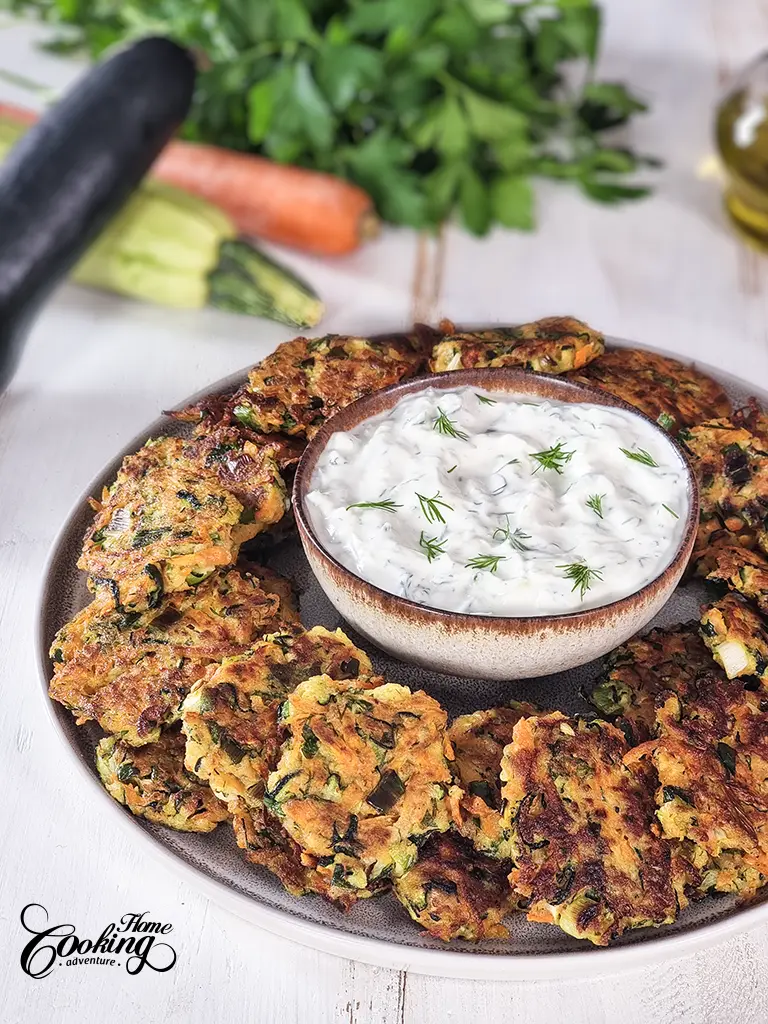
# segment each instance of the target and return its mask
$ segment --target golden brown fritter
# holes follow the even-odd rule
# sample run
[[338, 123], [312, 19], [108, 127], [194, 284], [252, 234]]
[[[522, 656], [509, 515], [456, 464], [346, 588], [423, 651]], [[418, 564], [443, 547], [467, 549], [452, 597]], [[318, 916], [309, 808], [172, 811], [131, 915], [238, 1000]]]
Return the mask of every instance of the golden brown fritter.
[[499, 775], [503, 749], [512, 739], [514, 725], [524, 716], [537, 714], [541, 710], [530, 704], [511, 702], [509, 707], [491, 708], [459, 717], [451, 723], [448, 733], [455, 755], [454, 769], [461, 789], [456, 791], [452, 806], [454, 821], [461, 834], [472, 842], [478, 851], [492, 857], [508, 859], [511, 855], [511, 830], [502, 817], [501, 783]]
[[684, 853], [703, 873], [702, 887], [748, 895], [768, 881], [768, 700], [765, 695], [747, 690], [741, 682], [714, 675], [701, 677], [660, 698], [657, 714], [660, 736], [632, 753], [636, 759], [650, 749], [659, 780], [657, 815], [664, 837], [681, 842]]
[[284, 830], [279, 821], [261, 805], [251, 804], [247, 806], [243, 800], [234, 799], [228, 804], [233, 816], [233, 824], [236, 841], [250, 863], [267, 869], [278, 878], [287, 892], [298, 897], [310, 894], [319, 894], [331, 900], [343, 909], [349, 908], [355, 900], [354, 896], [344, 892], [331, 892], [329, 880], [312, 866], [303, 863], [301, 849]]
[[155, 823], [181, 831], [208, 833], [229, 816], [226, 806], [214, 796], [211, 789], [184, 768], [185, 738], [176, 730], [162, 733], [158, 741], [137, 749], [112, 736], [102, 739], [96, 748], [96, 765], [103, 784], [113, 798], [128, 808], [134, 815], [142, 816]]
[[243, 652], [259, 637], [282, 627], [283, 606], [278, 595], [263, 590], [255, 573], [231, 568], [214, 574], [193, 590], [172, 594], [160, 608], [143, 614], [123, 614], [104, 610], [104, 603], [96, 599], [58, 632], [50, 651], [55, 667], [49, 691], [52, 698], [67, 706], [77, 717], [78, 724], [95, 719], [103, 728], [135, 746], [156, 741], [162, 727], [178, 719], [181, 702], [194, 682], [201, 677], [210, 663]]
[[699, 635], [698, 623], [691, 622], [667, 629], [654, 629], [644, 635], [634, 637], [608, 655], [605, 668], [588, 698], [600, 715], [620, 727], [630, 743], [639, 743], [654, 735], [656, 723], [655, 701], [658, 695], [665, 690], [675, 691], [684, 682], [715, 670], [711, 654]]
[[674, 435], [682, 428], [716, 417], [729, 415], [733, 407], [720, 384], [694, 367], [674, 359], [644, 350], [625, 348], [611, 349], [581, 372], [571, 378], [596, 387], [620, 398], [639, 409]]
[[768, 683], [768, 631], [759, 613], [735, 594], [727, 594], [724, 598], [703, 610], [701, 619], [700, 632], [713, 657], [731, 679], [744, 676], [756, 676], [765, 683]]
[[267, 593], [277, 598], [278, 604], [276, 619], [280, 624], [301, 626], [301, 622], [297, 595], [290, 580], [282, 576], [265, 566], [242, 560], [238, 563], [242, 571], [247, 571], [257, 578], [262, 589]]
[[402, 876], [394, 880], [394, 894], [413, 919], [431, 935], [446, 942], [456, 938], [474, 942], [486, 939], [504, 939], [510, 936], [502, 922], [504, 917], [516, 908], [516, 899], [509, 886], [507, 875], [511, 866], [508, 862], [487, 858], [476, 852], [470, 843], [451, 833], [446, 833], [431, 840], [420, 850], [417, 862]]
[[716, 513], [707, 512], [701, 507], [699, 523], [695, 542], [689, 565], [696, 575], [704, 577], [717, 567], [717, 552], [722, 548], [736, 548], [746, 552], [753, 552], [757, 547], [757, 535], [739, 520], [737, 533], [723, 527], [722, 521]]
[[768, 513], [768, 441], [741, 424], [743, 418], [735, 417], [731, 419], [715, 419], [681, 432], [681, 438], [691, 457], [699, 482], [701, 509], [701, 523], [694, 558], [703, 558], [714, 543], [730, 540], [740, 546], [752, 547], [757, 543], [764, 551], [768, 551], [768, 532], [765, 527], [765, 518]]
[[529, 903], [528, 920], [554, 923], [571, 935], [604, 945], [628, 929], [673, 922], [679, 907], [669, 846], [650, 831], [655, 813], [653, 772], [642, 764], [633, 772], [622, 761], [629, 748], [621, 732], [609, 723], [569, 719], [558, 712], [545, 716], [523, 719], [515, 726], [513, 743], [505, 748], [501, 772], [506, 819], [514, 826], [514, 867], [509, 877], [514, 890]]
[[178, 421], [195, 424], [194, 434], [198, 436], [214, 434], [226, 427], [236, 430], [244, 442], [250, 442], [260, 448], [270, 445], [273, 450], [277, 464], [281, 471], [296, 466], [306, 446], [305, 439], [295, 436], [291, 437], [280, 433], [265, 434], [252, 430], [240, 422], [233, 414], [233, 407], [239, 403], [240, 391], [236, 390], [219, 395], [209, 396], [196, 403], [177, 410], [168, 410], [165, 414]]
[[768, 441], [768, 415], [764, 412], [754, 397], [748, 400], [746, 404], [735, 411], [731, 418], [734, 425], [744, 428], [763, 441]]
[[707, 567], [707, 579], [723, 584], [740, 593], [755, 604], [763, 615], [768, 615], [768, 560], [758, 552], [748, 550], [736, 545], [721, 544], [714, 547], [709, 553]]
[[323, 674], [300, 684], [283, 705], [280, 718], [289, 735], [276, 771], [269, 776], [265, 805], [280, 817], [287, 831], [330, 881], [331, 891], [369, 897], [388, 879], [402, 875], [417, 859], [417, 843], [434, 833], [447, 831], [451, 821], [446, 798], [452, 782], [449, 760], [452, 753], [446, 734], [446, 715], [438, 703], [421, 691], [389, 683], [364, 690], [358, 682], [335, 681]]
[[277, 765], [282, 737], [278, 729], [278, 714], [282, 701], [303, 681], [321, 673], [337, 680], [371, 676], [372, 670], [368, 657], [339, 630], [332, 632], [318, 626], [306, 632], [297, 627], [266, 638], [245, 654], [225, 660], [203, 677], [187, 696], [181, 709], [182, 725], [187, 738], [187, 767], [209, 783], [217, 795], [226, 802], [243, 801], [245, 805], [255, 806], [261, 803], [268, 775]]
[[248, 383], [240, 390], [230, 406], [232, 416], [244, 426], [261, 433], [280, 432], [287, 435], [301, 435], [311, 438], [334, 413], [361, 397], [384, 388], [417, 373], [423, 364], [424, 354], [416, 342], [405, 335], [371, 339], [338, 335], [327, 335], [316, 339], [298, 338], [283, 344], [250, 372]]
[[288, 507], [288, 497], [271, 448], [259, 448], [239, 439], [236, 431], [226, 430], [192, 441], [166, 436], [149, 441], [140, 451], [125, 458], [114, 483], [103, 491], [101, 502], [92, 502], [97, 514], [86, 537], [78, 566], [92, 576], [89, 585], [98, 593], [110, 595], [117, 611], [130, 613], [158, 607], [164, 595], [190, 589], [216, 569], [235, 563], [240, 545], [282, 518]]
[[514, 327], [467, 332], [453, 332], [435, 344], [429, 366], [432, 373], [483, 367], [516, 367], [552, 374], [559, 374], [582, 368], [604, 352], [604, 337], [583, 322], [571, 317], [550, 317]]

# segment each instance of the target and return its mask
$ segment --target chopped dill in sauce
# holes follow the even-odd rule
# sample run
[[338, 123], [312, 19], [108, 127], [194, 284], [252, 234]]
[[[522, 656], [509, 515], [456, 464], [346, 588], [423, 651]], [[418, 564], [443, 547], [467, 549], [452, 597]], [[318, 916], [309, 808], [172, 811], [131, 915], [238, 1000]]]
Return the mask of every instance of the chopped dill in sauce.
[[305, 504], [320, 544], [352, 572], [383, 589], [430, 607], [480, 615], [531, 616], [556, 614], [605, 605], [637, 591], [661, 573], [679, 550], [690, 500], [687, 470], [673, 442], [648, 421], [626, 410], [599, 405], [560, 402], [464, 387], [451, 390], [428, 388], [406, 395], [391, 409], [331, 437], [316, 463]]

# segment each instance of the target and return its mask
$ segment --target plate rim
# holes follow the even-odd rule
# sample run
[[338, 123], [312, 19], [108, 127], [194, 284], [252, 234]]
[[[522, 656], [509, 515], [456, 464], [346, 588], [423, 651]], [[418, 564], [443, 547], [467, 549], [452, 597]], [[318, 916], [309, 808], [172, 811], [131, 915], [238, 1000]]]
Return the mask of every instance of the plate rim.
[[[643, 942], [623, 946], [598, 948], [585, 944], [584, 948], [543, 954], [457, 952], [450, 949], [427, 949], [350, 933], [302, 918], [241, 893], [171, 851], [110, 796], [79, 756], [65, 733], [48, 692], [50, 663], [45, 636], [46, 610], [52, 590], [52, 573], [63, 541], [90, 496], [123, 458], [155, 433], [154, 426], [171, 419], [164, 412], [130, 440], [95, 476], [71, 507], [48, 549], [35, 605], [35, 636], [36, 660], [46, 717], [67, 755], [67, 761], [89, 783], [88, 791], [121, 827], [126, 835], [143, 838], [143, 848], [161, 865], [240, 918], [278, 936], [325, 953], [374, 966], [432, 976], [468, 980], [502, 981], [549, 980], [612, 974], [687, 955], [716, 945], [756, 927], [768, 920], [768, 902], [736, 908], [733, 913], [682, 932], [661, 932]], [[638, 347], [677, 359], [712, 375], [718, 382], [729, 382], [743, 389], [749, 383], [734, 374], [695, 360], [687, 360], [671, 351], [606, 335], [606, 342], [617, 347]], [[179, 408], [243, 382], [252, 364], [211, 383], [182, 402]]]

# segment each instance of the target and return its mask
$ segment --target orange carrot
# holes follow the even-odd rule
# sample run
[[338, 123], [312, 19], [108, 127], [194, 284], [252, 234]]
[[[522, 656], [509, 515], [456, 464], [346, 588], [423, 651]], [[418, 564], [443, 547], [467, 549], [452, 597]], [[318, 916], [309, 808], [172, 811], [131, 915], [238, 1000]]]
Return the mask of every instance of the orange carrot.
[[33, 125], [39, 118], [39, 114], [33, 111], [15, 105], [0, 102], [0, 118], [4, 117], [9, 120], [24, 124]]
[[[153, 166], [152, 173], [159, 179], [207, 199], [229, 215], [240, 232], [319, 254], [336, 255], [350, 252], [377, 233], [379, 225], [370, 197], [357, 186], [328, 174], [273, 162], [265, 158], [207, 145], [173, 141], [166, 148]], [[33, 124], [39, 118], [35, 112], [0, 102], [0, 116], [26, 124]]]
[[288, 165], [281, 165], [264, 158], [207, 145], [173, 142], [167, 146], [154, 165], [153, 172], [164, 181], [204, 197], [228, 213], [242, 233], [322, 254], [343, 254], [354, 250], [366, 239], [376, 234], [378, 225], [371, 199], [357, 186], [327, 174]]

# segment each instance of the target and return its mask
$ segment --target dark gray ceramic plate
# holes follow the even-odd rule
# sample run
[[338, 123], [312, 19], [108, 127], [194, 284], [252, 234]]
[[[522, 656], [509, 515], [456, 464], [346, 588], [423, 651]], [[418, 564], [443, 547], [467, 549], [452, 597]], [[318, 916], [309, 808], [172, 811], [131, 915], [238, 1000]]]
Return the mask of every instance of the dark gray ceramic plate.
[[[271, 875], [246, 863], [236, 846], [230, 828], [221, 825], [211, 836], [196, 836], [159, 828], [131, 815], [112, 800], [101, 787], [93, 763], [94, 748], [101, 734], [97, 726], [76, 727], [69, 712], [46, 698], [51, 669], [47, 653], [55, 631], [89, 601], [83, 574], [75, 568], [83, 535], [93, 515], [85, 499], [113, 479], [123, 457], [152, 436], [184, 433], [188, 428], [165, 416], [156, 420], [106, 467], [71, 513], [52, 549], [44, 581], [39, 613], [38, 652], [45, 701], [56, 728], [84, 778], [100, 799], [103, 812], [114, 814], [135, 837], [148, 843], [176, 874], [181, 873], [219, 903], [268, 930], [328, 952], [384, 966], [453, 977], [510, 979], [600, 973], [685, 954], [768, 920], [768, 893], [748, 906], [737, 906], [731, 898], [710, 899], [690, 908], [671, 926], [630, 932], [609, 949], [595, 949], [566, 935], [554, 926], [530, 924], [521, 914], [509, 921], [511, 939], [470, 945], [459, 941], [448, 946], [423, 934], [391, 896], [365, 901], [345, 915], [315, 896], [297, 899], [287, 895]], [[588, 711], [578, 691], [597, 674], [598, 662], [559, 675], [511, 683], [492, 683], [431, 673], [397, 661], [377, 651], [349, 630], [319, 589], [296, 538], [275, 549], [268, 562], [294, 581], [300, 593], [303, 623], [346, 628], [352, 639], [370, 652], [375, 668], [390, 680], [428, 691], [454, 716], [519, 697], [570, 712]], [[696, 581], [678, 589], [653, 624], [670, 625], [695, 617], [705, 589]], [[722, 372], [700, 367], [722, 383], [737, 404], [754, 395], [768, 406], [768, 394]], [[242, 383], [245, 371], [213, 384], [205, 394], [221, 393]]]

